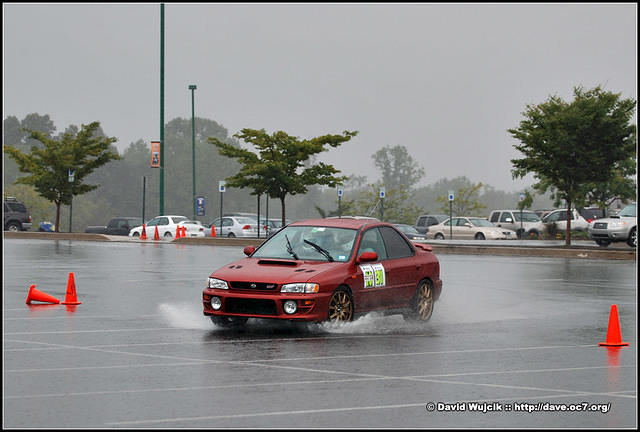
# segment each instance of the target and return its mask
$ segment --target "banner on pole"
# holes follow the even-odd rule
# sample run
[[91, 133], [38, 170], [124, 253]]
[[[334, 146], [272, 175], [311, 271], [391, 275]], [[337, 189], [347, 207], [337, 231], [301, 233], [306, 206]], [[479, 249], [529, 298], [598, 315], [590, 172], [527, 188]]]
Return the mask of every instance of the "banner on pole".
[[150, 167], [153, 168], [159, 168], [160, 166], [160, 141], [151, 141], [151, 160]]

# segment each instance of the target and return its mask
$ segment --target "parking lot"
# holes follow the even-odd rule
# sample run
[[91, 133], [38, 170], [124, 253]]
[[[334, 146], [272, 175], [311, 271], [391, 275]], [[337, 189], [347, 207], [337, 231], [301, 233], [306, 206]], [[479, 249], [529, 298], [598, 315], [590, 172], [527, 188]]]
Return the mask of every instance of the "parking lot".
[[[589, 259], [440, 254], [443, 293], [429, 324], [406, 323], [400, 315], [369, 314], [343, 325], [291, 323], [252, 319], [242, 331], [218, 328], [202, 315], [201, 294], [207, 276], [218, 267], [243, 257], [242, 247], [140, 242], [96, 242], [65, 240], [4, 239], [3, 290], [3, 427], [10, 428], [552, 428], [637, 428], [637, 262]], [[29, 285], [63, 300], [70, 271], [74, 273], [79, 305], [25, 305]], [[612, 303], [618, 307], [622, 338], [631, 345], [620, 349], [597, 346], [606, 338]]]

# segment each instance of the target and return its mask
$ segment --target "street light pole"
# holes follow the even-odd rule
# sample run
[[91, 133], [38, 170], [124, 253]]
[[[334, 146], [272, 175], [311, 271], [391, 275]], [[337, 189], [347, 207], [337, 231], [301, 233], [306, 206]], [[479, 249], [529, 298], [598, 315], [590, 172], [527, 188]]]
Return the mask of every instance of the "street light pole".
[[196, 220], [196, 179], [195, 156], [195, 120], [194, 97], [194, 91], [198, 87], [195, 85], [189, 85], [189, 90], [191, 90], [192, 102], [192, 167], [193, 189], [193, 220]]
[[164, 164], [165, 160], [164, 147], [164, 73], [164, 3], [161, 3], [160, 8], [160, 156], [159, 195], [159, 214], [164, 216]]

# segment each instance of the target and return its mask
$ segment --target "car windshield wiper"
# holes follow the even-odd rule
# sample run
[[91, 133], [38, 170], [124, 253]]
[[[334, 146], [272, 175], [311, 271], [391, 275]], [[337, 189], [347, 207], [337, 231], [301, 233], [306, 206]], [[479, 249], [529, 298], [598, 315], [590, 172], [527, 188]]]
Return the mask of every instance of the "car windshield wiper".
[[293, 259], [299, 260], [299, 259], [296, 253], [294, 252], [287, 235], [285, 233], [285, 237], [287, 244], [287, 252], [293, 256], [295, 258]]
[[324, 255], [328, 260], [329, 261], [333, 263], [334, 259], [327, 250], [316, 244], [312, 242], [305, 239], [303, 241], [311, 246], [320, 253]]

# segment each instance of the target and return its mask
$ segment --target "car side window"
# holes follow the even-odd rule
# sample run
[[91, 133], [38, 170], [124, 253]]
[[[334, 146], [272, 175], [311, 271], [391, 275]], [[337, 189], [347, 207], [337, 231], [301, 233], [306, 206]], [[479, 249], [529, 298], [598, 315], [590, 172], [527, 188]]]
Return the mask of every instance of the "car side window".
[[227, 218], [223, 218], [223, 225], [224, 227], [233, 226], [233, 221], [231, 219]]
[[421, 227], [426, 225], [426, 222], [427, 218], [425, 217], [419, 217], [418, 221], [416, 225]]
[[494, 223], [498, 222], [500, 214], [499, 212], [494, 212], [496, 213], [492, 213], [490, 220], [490, 222]]
[[390, 227], [380, 227], [380, 231], [382, 235], [388, 258], [392, 259], [413, 256], [414, 252], [411, 246], [407, 242], [403, 236], [399, 234], [396, 230]]
[[164, 217], [159, 219], [157, 223], [159, 225], [168, 225], [169, 223], [168, 218]]
[[503, 212], [500, 218], [500, 222], [513, 222], [513, 219], [510, 213], [511, 212]]
[[358, 256], [365, 252], [376, 252], [378, 256], [378, 260], [383, 260], [387, 258], [387, 255], [382, 237], [377, 227], [368, 230], [364, 233], [360, 242], [358, 252]]

